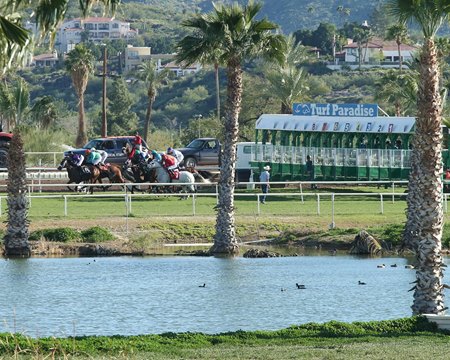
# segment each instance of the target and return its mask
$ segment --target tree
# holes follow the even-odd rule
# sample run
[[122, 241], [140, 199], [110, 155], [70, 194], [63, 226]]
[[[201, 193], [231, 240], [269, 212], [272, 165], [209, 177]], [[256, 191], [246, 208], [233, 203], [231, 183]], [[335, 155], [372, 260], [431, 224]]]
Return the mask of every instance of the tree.
[[214, 240], [214, 244], [210, 251], [214, 254], [233, 255], [239, 253], [239, 247], [236, 237], [234, 210], [234, 186], [236, 155], [236, 144], [239, 132], [239, 125], [238, 121], [241, 108], [243, 76], [243, 61], [258, 57], [264, 57], [283, 61], [283, 52], [286, 46], [284, 36], [272, 33], [278, 26], [266, 19], [256, 20], [262, 5], [251, 1], [245, 7], [236, 3], [230, 6], [214, 4], [214, 12], [206, 14], [197, 14], [182, 24], [194, 30], [194, 33], [183, 38], [178, 44], [177, 59], [191, 64], [202, 58], [213, 50], [218, 50], [221, 62], [227, 65], [227, 96], [225, 108], [224, 125], [225, 130], [224, 137], [223, 152], [221, 158], [221, 174], [218, 187], [219, 193]]
[[419, 59], [420, 73], [420, 83], [417, 102], [418, 110], [415, 126], [415, 134], [412, 142], [411, 167], [408, 187], [407, 206], [407, 221], [405, 229], [405, 239], [415, 252], [417, 261], [416, 282], [414, 288], [413, 314], [422, 314], [426, 313], [441, 314], [444, 310], [443, 259], [441, 253], [441, 244], [443, 225], [442, 140], [441, 120], [442, 114], [442, 103], [439, 84], [440, 78], [439, 63], [435, 45], [435, 36], [443, 22], [447, 20], [450, 9], [450, 1], [424, 0], [388, 0], [387, 5], [388, 12], [396, 17], [402, 23], [413, 20], [418, 24], [424, 37]]
[[410, 114], [416, 109], [416, 105], [418, 89], [418, 74], [413, 70], [401, 73], [395, 70], [388, 70], [376, 84], [376, 88], [375, 99], [379, 101], [383, 101], [388, 104], [393, 104], [395, 109], [395, 116], [405, 116], [406, 111]]
[[108, 116], [111, 126], [111, 135], [122, 135], [125, 133], [130, 133], [137, 130], [138, 117], [135, 112], [130, 111], [133, 102], [131, 95], [123, 78], [115, 78], [113, 82], [111, 91], [109, 91], [108, 112]]
[[2, 113], [2, 117], [6, 123], [6, 130], [10, 131], [17, 125], [19, 125], [28, 112], [29, 108], [30, 97], [27, 83], [23, 78], [19, 77], [9, 81], [0, 82], [0, 109]]
[[150, 128], [150, 124], [153, 106], [155, 100], [158, 93], [158, 90], [169, 77], [169, 73], [167, 70], [157, 71], [157, 67], [154, 61], [151, 60], [139, 65], [138, 70], [136, 75], [139, 80], [145, 82], [147, 89], [147, 95], [148, 99], [143, 135], [143, 139], [147, 142], [149, 132]]
[[265, 71], [266, 77], [270, 85], [269, 92], [281, 101], [281, 114], [292, 114], [293, 103], [300, 100], [301, 97], [309, 90], [307, 81], [308, 75], [306, 70], [299, 65], [309, 58], [306, 48], [300, 44], [295, 45], [295, 41], [293, 36], [289, 36], [287, 39], [287, 45], [284, 60], [281, 64], [274, 63]]
[[37, 122], [42, 129], [48, 129], [51, 125], [55, 123], [58, 117], [57, 112], [56, 104], [55, 103], [55, 99], [51, 96], [44, 96], [35, 102], [30, 111], [31, 118], [36, 122]]
[[7, 192], [8, 216], [6, 233], [3, 240], [5, 248], [4, 253], [6, 257], [31, 257], [31, 251], [28, 239], [28, 227], [29, 223], [27, 219], [28, 209], [27, 186], [25, 164], [25, 155], [23, 149], [23, 144], [19, 130], [17, 130], [12, 138], [8, 155], [8, 169]]
[[408, 33], [406, 25], [403, 23], [399, 23], [397, 24], [391, 25], [387, 30], [385, 37], [386, 40], [395, 40], [396, 44], [397, 44], [399, 61], [399, 70], [401, 73], [402, 69], [401, 43], [405, 43], [408, 38]]
[[[32, 2], [21, 0], [5, 0], [0, 3], [0, 71], [3, 73], [9, 68], [23, 63], [31, 47], [32, 39], [32, 33], [25, 29], [22, 24], [22, 20], [19, 14], [21, 10], [30, 10], [30, 4], [33, 5], [34, 18], [38, 27], [41, 37], [49, 36], [51, 46], [53, 45], [56, 33], [55, 32], [57, 27], [64, 18], [68, 8], [69, 0], [53, 1], [40, 0]], [[106, 9], [105, 14], [109, 9], [113, 15], [118, 5], [120, 4], [120, 0], [101, 0]], [[80, 0], [79, 5], [83, 16], [86, 16], [94, 3], [92, 0]]]
[[94, 58], [91, 52], [81, 43], [76, 45], [74, 49], [68, 53], [65, 62], [66, 70], [71, 76], [73, 84], [79, 100], [78, 103], [78, 133], [76, 139], [76, 145], [79, 147], [83, 146], [87, 141], [87, 135], [85, 118], [84, 99], [84, 95], [88, 82], [90, 73], [93, 73], [94, 67]]

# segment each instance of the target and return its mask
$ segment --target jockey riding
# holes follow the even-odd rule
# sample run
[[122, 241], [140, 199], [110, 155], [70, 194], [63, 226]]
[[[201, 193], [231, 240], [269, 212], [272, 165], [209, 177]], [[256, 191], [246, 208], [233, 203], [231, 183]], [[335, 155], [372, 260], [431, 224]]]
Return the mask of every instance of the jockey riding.
[[100, 154], [101, 159], [100, 161], [100, 165], [105, 165], [107, 157], [108, 157], [108, 153], [106, 151], [102, 150], [98, 150], [95, 148], [91, 148], [91, 152], [98, 152], [96, 153]]
[[171, 179], [177, 179], [179, 175], [177, 159], [173, 156], [168, 154], [162, 154], [161, 156], [162, 160], [161, 163], [165, 169], [166, 169], [169, 174]]
[[176, 160], [177, 164], [176, 165], [179, 170], [184, 159], [184, 155], [179, 151], [170, 147], [167, 150], [167, 154], [173, 156]]
[[85, 152], [86, 158], [86, 164], [93, 165], [99, 168], [100, 169], [98, 165], [101, 163], [102, 159], [102, 158], [101, 154], [97, 151], [91, 149], [87, 149]]
[[76, 168], [80, 168], [84, 161], [84, 156], [80, 154], [73, 153], [73, 151], [69, 151], [68, 156], [68, 158], [72, 165], [78, 167]]

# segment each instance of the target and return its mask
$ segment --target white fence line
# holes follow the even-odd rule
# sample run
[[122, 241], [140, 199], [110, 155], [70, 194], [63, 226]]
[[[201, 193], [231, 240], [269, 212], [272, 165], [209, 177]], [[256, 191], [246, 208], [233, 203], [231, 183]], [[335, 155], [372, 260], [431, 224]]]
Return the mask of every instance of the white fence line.
[[[380, 214], [384, 214], [384, 208], [385, 196], [391, 196], [393, 200], [396, 197], [406, 197], [408, 193], [397, 193], [391, 192], [387, 193], [375, 192], [338, 193], [334, 192], [319, 193], [303, 192], [301, 186], [304, 182], [300, 182], [300, 192], [288, 192], [272, 193], [266, 194], [268, 200], [272, 197], [298, 197], [302, 204], [305, 196], [316, 197], [317, 204], [316, 211], [317, 215], [321, 217], [321, 200], [329, 196], [331, 200], [331, 219], [330, 228], [336, 228], [335, 217], [335, 204], [337, 197], [372, 197], [370, 196], [378, 197], [380, 201]], [[30, 209], [34, 199], [45, 198], [59, 198], [63, 199], [63, 212], [64, 216], [68, 216], [68, 203], [70, 199], [79, 198], [89, 198], [94, 200], [97, 198], [124, 198], [125, 212], [128, 229], [128, 218], [132, 212], [132, 199], [140, 197], [149, 197], [148, 198], [165, 196], [169, 197], [174, 196], [179, 197], [181, 194], [173, 193], [156, 193], [134, 194], [129, 193], [128, 187], [137, 184], [131, 183], [125, 184], [114, 184], [125, 186], [125, 190], [123, 193], [95, 194], [56, 194], [36, 195], [28, 194]], [[213, 186], [216, 192], [190, 194], [192, 201], [192, 216], [197, 216], [197, 208], [196, 199], [202, 197], [218, 197], [217, 184], [196, 183], [196, 186]], [[263, 194], [259, 192], [254, 193], [235, 193], [235, 197], [255, 197], [256, 205], [257, 214], [261, 215], [260, 198]], [[141, 186], [173, 186], [173, 183], [140, 183]], [[447, 214], [448, 208], [448, 194], [444, 194], [444, 209]], [[3, 211], [2, 207], [5, 196], [0, 196], [0, 216], [2, 216]], [[66, 186], [60, 184], [41, 184], [42, 187]], [[109, 186], [112, 184], [98, 184], [94, 185], [88, 184], [87, 187], [92, 186]], [[260, 183], [250, 183], [255, 185]]]

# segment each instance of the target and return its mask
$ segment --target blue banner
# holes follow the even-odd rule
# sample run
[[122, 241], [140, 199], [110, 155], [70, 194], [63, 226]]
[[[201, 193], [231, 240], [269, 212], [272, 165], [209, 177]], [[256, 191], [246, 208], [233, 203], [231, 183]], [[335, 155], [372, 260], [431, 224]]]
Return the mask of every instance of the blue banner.
[[351, 117], [378, 117], [378, 104], [329, 104], [307, 103], [295, 103], [293, 106], [293, 114], [303, 116], [328, 116]]

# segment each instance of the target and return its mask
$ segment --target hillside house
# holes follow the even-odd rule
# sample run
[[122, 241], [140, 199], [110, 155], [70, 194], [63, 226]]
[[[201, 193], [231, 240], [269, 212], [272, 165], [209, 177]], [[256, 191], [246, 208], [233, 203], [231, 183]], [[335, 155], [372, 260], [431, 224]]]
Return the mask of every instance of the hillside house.
[[55, 46], [59, 49], [60, 52], [68, 52], [74, 48], [74, 46], [82, 41], [84, 37], [95, 42], [100, 43], [106, 39], [112, 40], [117, 39], [130, 39], [136, 37], [138, 31], [130, 28], [130, 23], [107, 17], [88, 17], [86, 18], [77, 18], [70, 20], [66, 20], [57, 30]]
[[[380, 39], [373, 39], [368, 42], [367, 48], [365, 42], [361, 48], [362, 64], [383, 65], [388, 65], [388, 63], [397, 63], [398, 65], [399, 60], [398, 47], [396, 41], [388, 41]], [[359, 46], [357, 42], [352, 42], [342, 47], [345, 54], [344, 63], [359, 63]], [[405, 44], [401, 44], [400, 52], [403, 62], [413, 59], [413, 54], [417, 49], [417, 47]]]

